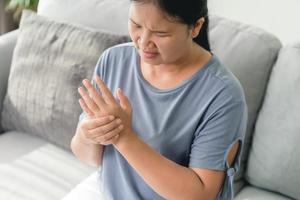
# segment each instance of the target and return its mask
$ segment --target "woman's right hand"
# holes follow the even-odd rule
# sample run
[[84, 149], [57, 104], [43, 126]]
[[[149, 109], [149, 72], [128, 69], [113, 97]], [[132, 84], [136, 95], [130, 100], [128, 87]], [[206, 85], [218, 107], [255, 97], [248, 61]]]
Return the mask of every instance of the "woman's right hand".
[[119, 134], [123, 129], [124, 127], [120, 119], [110, 115], [106, 115], [108, 116], [96, 117], [92, 117], [88, 116], [80, 122], [79, 126], [80, 132], [79, 130], [80, 136], [86, 144], [96, 144], [107, 145], [112, 144], [118, 139], [119, 135]]

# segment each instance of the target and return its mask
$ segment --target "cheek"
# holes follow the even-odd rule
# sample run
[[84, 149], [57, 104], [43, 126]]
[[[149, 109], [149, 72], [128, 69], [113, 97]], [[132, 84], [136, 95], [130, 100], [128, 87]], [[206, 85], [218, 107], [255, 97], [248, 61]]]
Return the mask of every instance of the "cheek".
[[182, 56], [186, 51], [186, 45], [187, 47], [186, 41], [184, 42], [177, 39], [178, 40], [174, 40], [167, 42], [162, 42], [158, 47], [160, 50], [162, 58], [167, 62], [170, 61], [175, 60]]
[[138, 37], [137, 34], [138, 36], [137, 32], [132, 29], [130, 25], [129, 24], [128, 29], [129, 35], [133, 43], [137, 44], [137, 39]]

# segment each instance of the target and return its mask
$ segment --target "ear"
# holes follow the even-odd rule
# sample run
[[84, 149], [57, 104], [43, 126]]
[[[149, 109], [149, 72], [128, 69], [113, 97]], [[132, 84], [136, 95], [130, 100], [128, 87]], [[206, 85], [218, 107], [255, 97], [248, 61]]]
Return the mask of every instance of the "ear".
[[206, 18], [202, 17], [198, 19], [195, 24], [192, 28], [191, 30], [191, 34], [192, 38], [193, 38], [197, 37], [205, 21], [205, 19]]

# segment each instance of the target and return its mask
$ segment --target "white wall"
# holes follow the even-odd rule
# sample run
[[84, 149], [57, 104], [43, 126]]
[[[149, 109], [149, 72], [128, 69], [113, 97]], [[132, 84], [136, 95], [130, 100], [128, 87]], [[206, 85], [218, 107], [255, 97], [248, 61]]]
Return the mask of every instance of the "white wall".
[[281, 40], [283, 44], [290, 43], [297, 41], [300, 41], [300, 0], [208, 0], [208, 4], [210, 13], [225, 17], [246, 23], [255, 25], [264, 29], [274, 34]]

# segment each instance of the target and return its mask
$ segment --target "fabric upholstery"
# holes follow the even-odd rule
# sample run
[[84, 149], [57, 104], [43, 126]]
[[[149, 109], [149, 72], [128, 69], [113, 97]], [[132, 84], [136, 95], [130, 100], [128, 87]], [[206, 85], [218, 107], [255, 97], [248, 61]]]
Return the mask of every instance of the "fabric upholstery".
[[85, 179], [79, 184], [70, 191], [62, 200], [81, 200], [85, 199], [92, 200], [105, 200], [102, 193], [99, 189], [100, 185], [102, 184], [100, 178], [99, 179], [100, 174], [99, 171], [97, 171], [92, 174]]
[[[7, 89], [7, 85], [11, 62], [12, 57], [14, 48], [16, 44], [17, 39], [18, 31], [13, 31], [11, 32], [0, 36], [0, 112], [2, 109], [2, 105], [5, 94]], [[2, 132], [1, 123], [0, 124], [0, 133]], [[0, 122], [1, 120], [1, 114], [0, 116]]]
[[255, 187], [247, 186], [243, 188], [243, 190], [233, 199], [236, 200], [293, 200], [289, 198], [280, 194], [265, 190], [260, 189]]
[[76, 184], [95, 171], [95, 169], [78, 162], [78, 159], [71, 154], [53, 145], [48, 143], [28, 154], [23, 156], [9, 164], [0, 164], [0, 200], [7, 200], [11, 199], [16, 200], [59, 200], [69, 192]]
[[22, 132], [31, 133], [39, 136], [64, 148], [69, 149], [71, 139], [75, 132], [81, 109], [78, 102], [79, 96], [77, 89], [84, 78], [92, 78], [93, 70], [101, 53], [107, 48], [116, 44], [129, 41], [127, 36], [116, 35], [105, 32], [100, 32], [75, 26], [68, 24], [53, 21], [29, 11], [25, 11], [22, 16], [20, 27], [20, 31], [16, 47], [14, 52], [11, 70], [8, 83], [7, 93], [4, 101], [2, 115], [2, 125], [5, 130], [14, 130]]
[[[96, 29], [101, 30], [106, 30], [121, 34], [128, 34], [127, 26], [128, 18], [128, 13], [130, 1], [128, 0], [89, 0], [89, 4], [84, 0], [76, 0], [75, 4], [73, 0], [40, 0], [38, 8], [38, 14], [54, 19], [58, 20], [62, 20], [68, 22], [75, 23]], [[77, 13], [80, 11], [80, 14]]]
[[233, 186], [234, 195], [238, 194], [243, 188], [243, 187], [247, 184], [245, 180], [242, 178], [243, 179], [235, 180]]
[[235, 175], [235, 181], [243, 177], [248, 157], [248, 150], [251, 143], [253, 129], [258, 112], [261, 105], [271, 69], [277, 57], [278, 52], [281, 47], [280, 41], [274, 36], [261, 29], [248, 25], [215, 16], [210, 16], [210, 29], [209, 35], [212, 52], [218, 56], [223, 64], [231, 70], [239, 80], [243, 86], [248, 107], [248, 123], [244, 146], [242, 150], [241, 167], [240, 171]]
[[277, 62], [273, 69], [267, 90], [265, 100], [257, 121], [252, 146], [249, 157], [248, 168], [246, 176], [247, 180], [253, 185], [281, 193], [296, 199], [300, 199], [300, 192], [299, 188], [300, 184], [300, 147], [299, 143], [300, 139], [300, 90], [300, 43], [290, 46], [286, 46], [281, 49]]
[[0, 164], [3, 163], [9, 163], [19, 158], [20, 157], [25, 155], [46, 144], [48, 142], [46, 141], [33, 135], [26, 134], [19, 132], [14, 131], [10, 131], [0, 135]]

